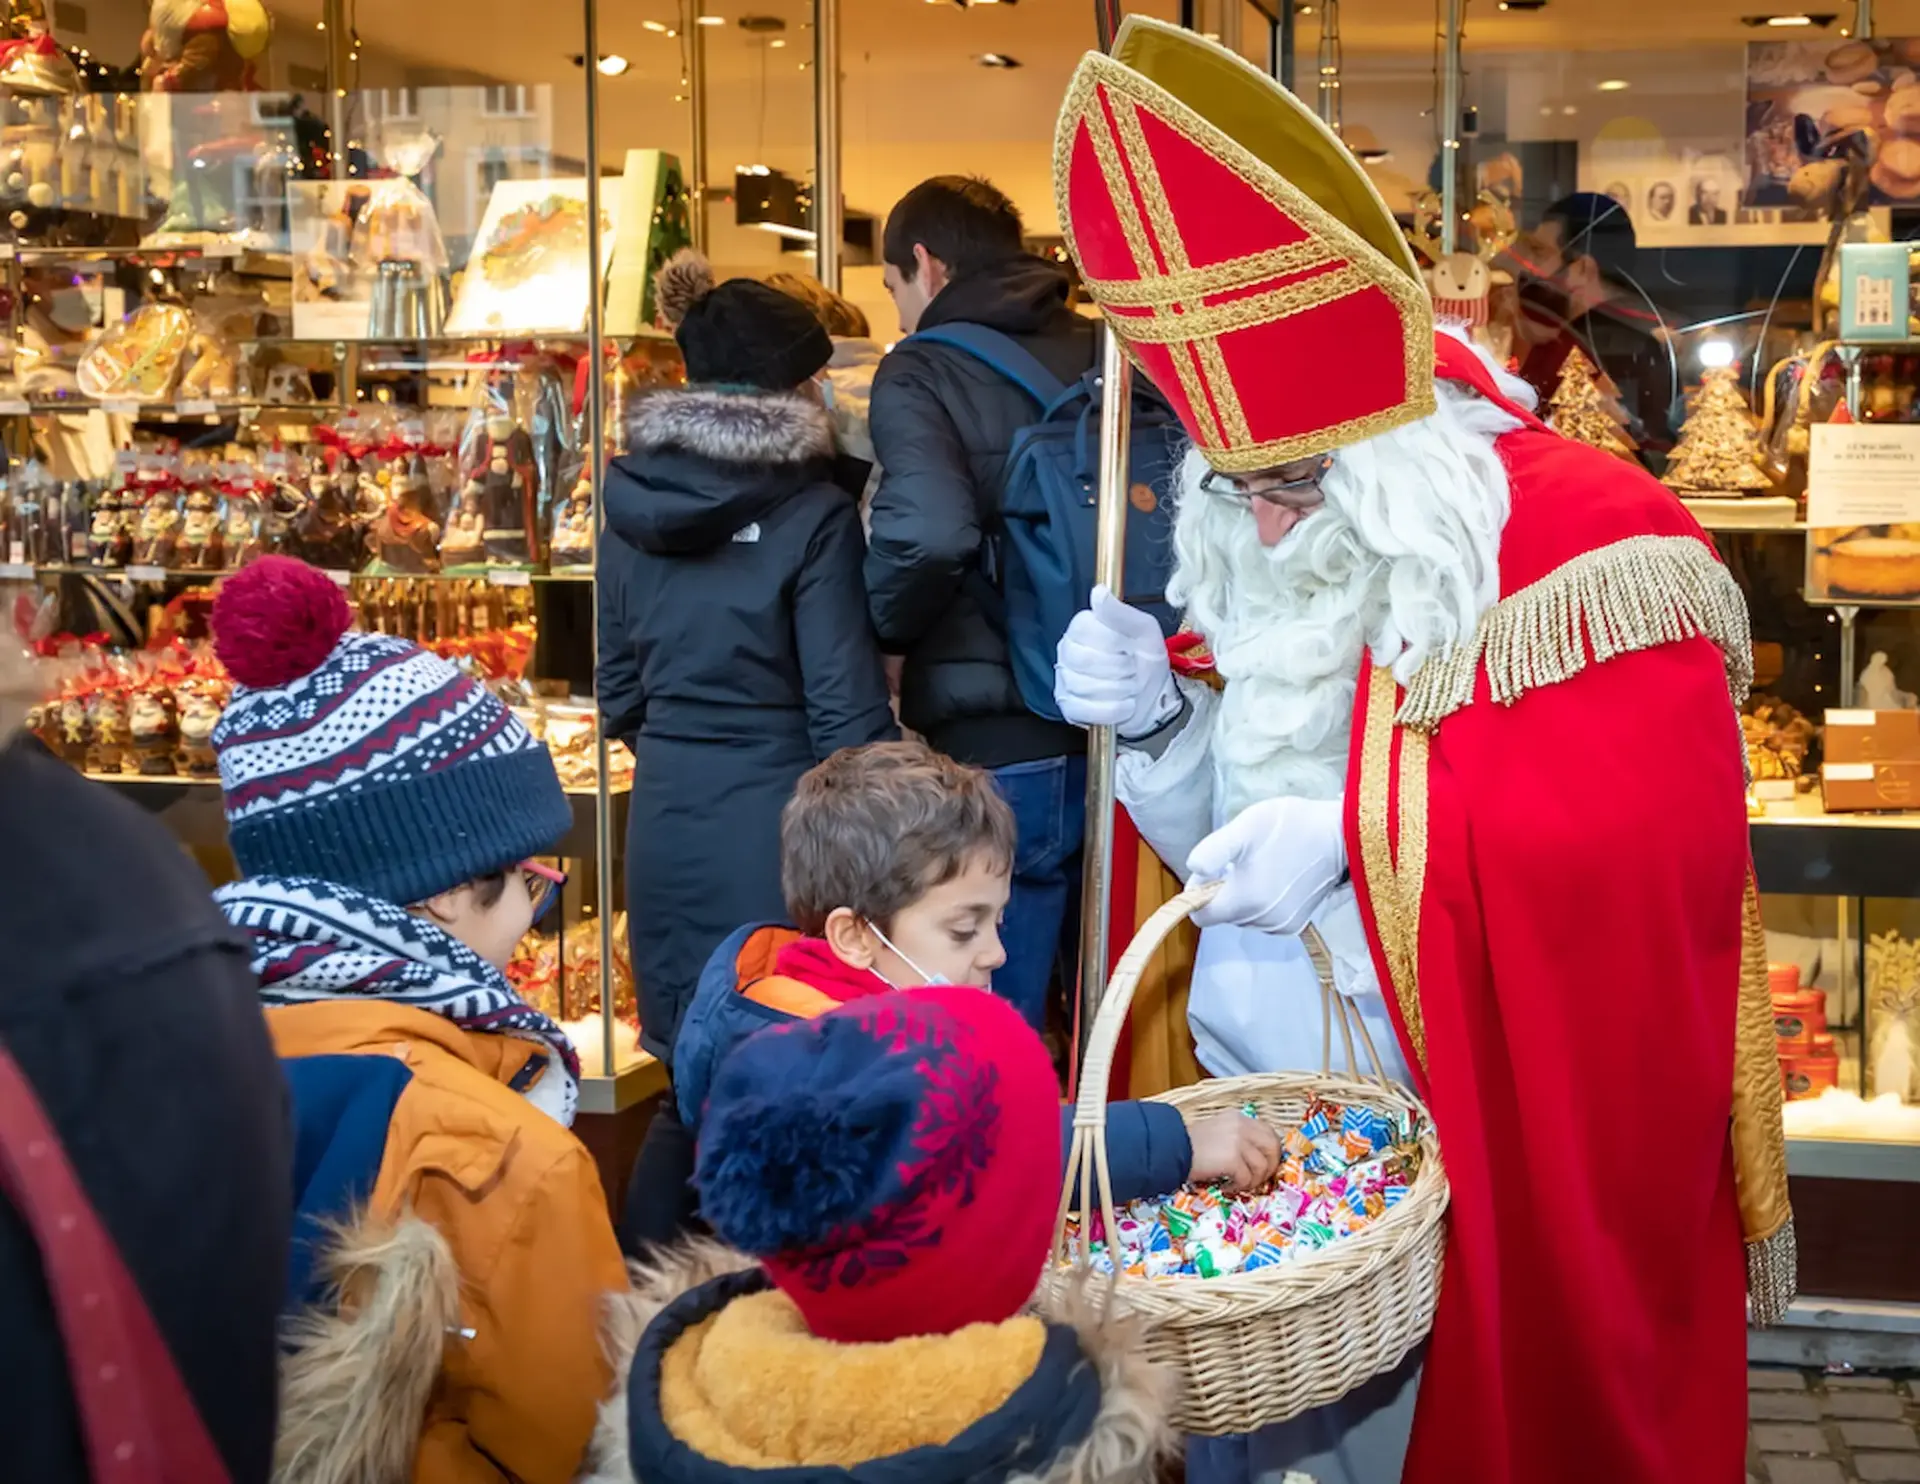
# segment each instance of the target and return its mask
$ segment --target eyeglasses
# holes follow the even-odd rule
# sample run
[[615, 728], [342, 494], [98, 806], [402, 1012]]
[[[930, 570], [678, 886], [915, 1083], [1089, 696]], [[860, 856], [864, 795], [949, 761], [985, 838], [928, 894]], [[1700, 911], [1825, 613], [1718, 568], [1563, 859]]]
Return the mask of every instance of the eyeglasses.
[[531, 904], [534, 924], [538, 924], [558, 901], [561, 889], [568, 879], [565, 872], [536, 860], [529, 859], [521, 862], [518, 867], [523, 876]]
[[1209, 469], [1201, 478], [1200, 488], [1207, 493], [1244, 502], [1260, 499], [1276, 504], [1298, 505], [1304, 503], [1295, 497], [1309, 493], [1321, 496], [1323, 483], [1335, 463], [1333, 455], [1322, 455], [1307, 473], [1284, 477], [1277, 469], [1244, 476], [1236, 476]]

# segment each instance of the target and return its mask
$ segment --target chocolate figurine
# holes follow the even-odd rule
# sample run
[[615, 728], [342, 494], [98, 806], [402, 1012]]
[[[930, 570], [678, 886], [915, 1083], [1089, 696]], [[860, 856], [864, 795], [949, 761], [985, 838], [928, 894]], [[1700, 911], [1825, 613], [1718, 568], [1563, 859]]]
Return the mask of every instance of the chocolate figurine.
[[225, 563], [225, 540], [215, 498], [209, 490], [199, 487], [187, 496], [185, 516], [175, 551], [177, 565], [195, 571], [222, 571]]
[[179, 742], [174, 752], [175, 770], [183, 776], [199, 780], [218, 777], [217, 755], [211, 740], [211, 734], [222, 712], [223, 700], [217, 687], [205, 684], [180, 686], [175, 692], [178, 709]]
[[287, 551], [312, 565], [330, 571], [355, 570], [364, 559], [364, 527], [355, 510], [356, 483], [328, 477], [317, 465], [310, 477], [306, 502], [289, 523], [286, 542]]
[[445, 570], [484, 563], [486, 556], [485, 544], [486, 524], [479, 490], [471, 484], [461, 495], [458, 508], [449, 518], [440, 546], [440, 561]]
[[179, 536], [182, 520], [177, 492], [170, 489], [161, 489], [149, 494], [142, 505], [133, 535], [133, 565], [171, 566]]
[[123, 757], [123, 774], [153, 777], [170, 776], [174, 773], [174, 750], [178, 735], [173, 697], [170, 691], [158, 686], [149, 686], [135, 692], [129, 711], [130, 750]]
[[430, 492], [424, 461], [417, 456], [395, 469], [391, 483], [391, 494], [384, 509], [369, 529], [368, 543], [375, 571], [397, 575], [418, 575], [440, 571], [440, 527], [431, 517], [428, 507]]
[[82, 770], [85, 766], [91, 732], [85, 699], [75, 694], [62, 698], [58, 704], [58, 744], [55, 750], [61, 758], [74, 768]]
[[111, 567], [125, 566], [132, 557], [133, 542], [126, 496], [120, 491], [107, 489], [100, 492], [88, 530], [87, 544], [90, 561], [96, 566]]
[[228, 496], [223, 540], [226, 551], [226, 562], [232, 570], [238, 570], [263, 552], [265, 545], [263, 527], [265, 514], [260, 498], [243, 490], [237, 490]]
[[556, 568], [592, 565], [593, 555], [592, 480], [584, 471], [563, 506], [556, 511], [551, 546], [551, 565]]
[[85, 707], [89, 736], [85, 752], [86, 771], [104, 774], [116, 774], [122, 770], [129, 737], [129, 721], [127, 701], [123, 692], [103, 687], [87, 697]]
[[487, 420], [486, 433], [477, 446], [478, 463], [465, 488], [479, 493], [485, 521], [486, 560], [495, 565], [526, 565], [538, 559], [538, 478], [531, 437], [508, 416], [493, 416]]

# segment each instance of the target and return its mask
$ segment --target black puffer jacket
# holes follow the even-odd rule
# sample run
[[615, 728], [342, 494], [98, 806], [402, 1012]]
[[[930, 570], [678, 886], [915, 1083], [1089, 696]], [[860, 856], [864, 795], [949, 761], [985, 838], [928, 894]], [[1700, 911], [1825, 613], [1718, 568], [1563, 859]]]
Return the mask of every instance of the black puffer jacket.
[[854, 496], [832, 481], [833, 443], [826, 408], [800, 393], [773, 394], [702, 388], [652, 394], [636, 407], [629, 428], [630, 452], [610, 464], [605, 495], [612, 539], [603, 543], [599, 587], [598, 702], [609, 732], [633, 742], [638, 764], [628, 827], [629, 937], [640, 991], [643, 1044], [669, 1060], [674, 1032], [713, 947], [744, 923], [782, 918], [778, 817], [800, 774], [837, 749], [897, 736], [861, 586], [862, 535]]
[[[0, 1042], [23, 1071], [159, 1329], [234, 1484], [267, 1484], [275, 1431], [277, 1330], [292, 1224], [292, 1137], [286, 1088], [266, 1030], [246, 941], [214, 908], [203, 876], [167, 832], [138, 809], [22, 740], [0, 748], [0, 937], [9, 959], [0, 999]], [[66, 1358], [34, 1236], [6, 1197], [0, 1196], [0, 1425], [6, 1440], [1, 1478], [62, 1484], [90, 1479]]]
[[[1042, 720], [1025, 709], [1015, 683], [1004, 634], [996, 620], [997, 596], [982, 569], [983, 541], [997, 529], [1001, 474], [1015, 433], [1036, 419], [1036, 405], [1022, 390], [958, 349], [908, 339], [886, 356], [874, 380], [870, 409], [871, 432], [882, 477], [873, 501], [866, 579], [873, 621], [884, 648], [904, 655], [901, 720], [945, 753], [972, 765], [992, 767], [1082, 752], [1085, 735], [1075, 728]], [[1063, 382], [1074, 382], [1093, 366], [1098, 354], [1098, 325], [1067, 309], [1068, 282], [1057, 266], [1023, 255], [949, 284], [926, 309], [918, 328], [957, 323], [982, 324], [1014, 337]]]

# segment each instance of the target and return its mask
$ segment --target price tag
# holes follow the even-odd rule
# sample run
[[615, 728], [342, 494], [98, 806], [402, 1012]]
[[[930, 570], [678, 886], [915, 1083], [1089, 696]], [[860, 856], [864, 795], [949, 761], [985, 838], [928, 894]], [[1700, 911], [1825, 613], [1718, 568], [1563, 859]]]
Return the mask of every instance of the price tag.
[[531, 585], [531, 573], [524, 570], [508, 568], [493, 568], [488, 570], [488, 581], [490, 585], [505, 588], [525, 588]]
[[86, 560], [89, 555], [88, 538], [84, 532], [76, 531], [70, 534], [70, 559], [77, 562]]
[[0, 580], [30, 580], [34, 575], [33, 565], [22, 562], [10, 562], [5, 564], [0, 564]]
[[29, 403], [22, 399], [5, 399], [0, 401], [0, 415], [28, 415], [32, 410]]
[[139, 456], [133, 449], [122, 449], [115, 454], [115, 464], [116, 472], [123, 477], [133, 474], [138, 468]]
[[31, 565], [28, 561], [25, 540], [16, 540], [9, 543], [7, 560], [9, 565], [16, 566], [27, 565], [30, 570]]
[[117, 415], [137, 419], [141, 413], [141, 405], [138, 401], [124, 400], [102, 400], [99, 404], [100, 410], [110, 415]]
[[164, 582], [168, 575], [166, 568], [154, 565], [129, 565], [125, 570], [127, 579], [134, 582]]
[[350, 571], [330, 569], [325, 572], [328, 578], [341, 588], [347, 588], [351, 586], [353, 575]]
[[191, 400], [178, 403], [176, 409], [178, 415], [184, 417], [207, 416], [217, 413], [216, 403], [211, 400]]

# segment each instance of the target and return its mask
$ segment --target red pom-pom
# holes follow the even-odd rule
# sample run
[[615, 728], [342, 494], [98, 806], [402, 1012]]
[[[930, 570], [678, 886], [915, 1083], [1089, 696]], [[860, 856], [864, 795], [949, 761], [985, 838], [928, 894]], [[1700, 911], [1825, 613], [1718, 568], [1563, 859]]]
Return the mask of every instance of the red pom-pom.
[[339, 587], [326, 574], [291, 557], [266, 556], [248, 566], [223, 583], [213, 606], [212, 625], [217, 656], [235, 680], [253, 689], [283, 685], [313, 672], [323, 663], [351, 624], [351, 609]]

